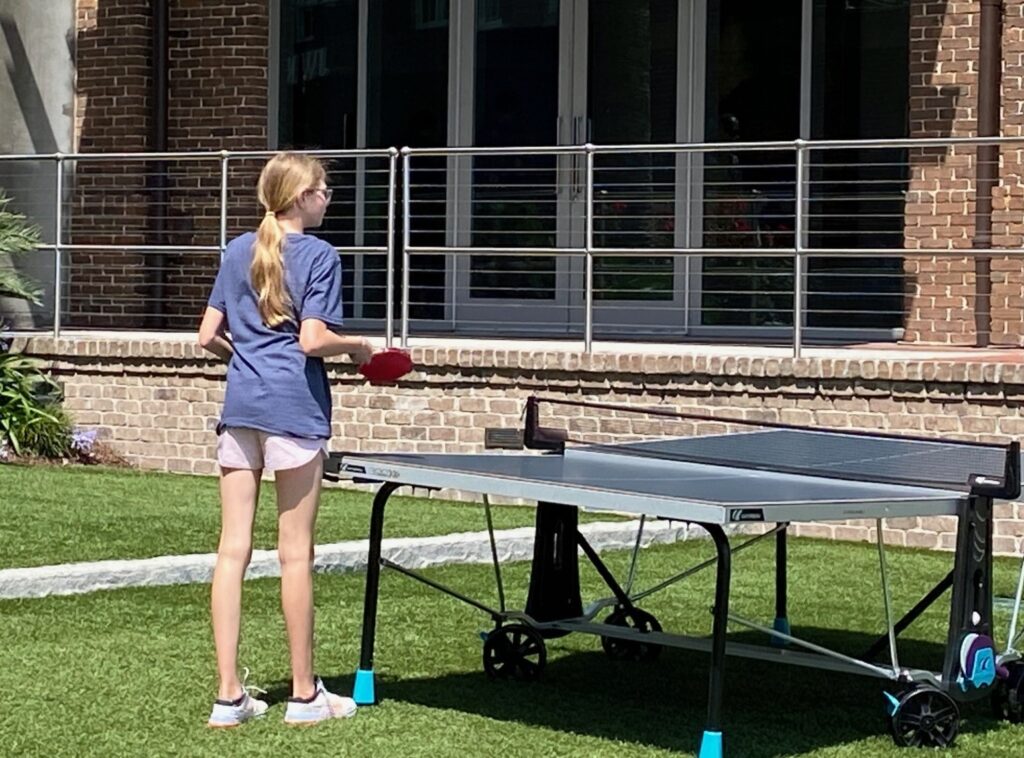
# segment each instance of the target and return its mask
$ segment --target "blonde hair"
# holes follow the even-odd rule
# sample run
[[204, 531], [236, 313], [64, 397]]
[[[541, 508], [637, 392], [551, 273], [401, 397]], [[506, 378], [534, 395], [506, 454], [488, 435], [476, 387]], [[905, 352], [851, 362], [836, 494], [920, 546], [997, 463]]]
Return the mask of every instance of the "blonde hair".
[[262, 321], [269, 327], [275, 327], [287, 321], [295, 319], [290, 298], [285, 285], [282, 247], [286, 235], [275, 214], [289, 210], [304, 191], [314, 187], [326, 178], [326, 172], [320, 161], [313, 157], [282, 151], [269, 160], [262, 169], [257, 186], [258, 200], [266, 211], [258, 228], [250, 271], [252, 284], [258, 295], [258, 307]]

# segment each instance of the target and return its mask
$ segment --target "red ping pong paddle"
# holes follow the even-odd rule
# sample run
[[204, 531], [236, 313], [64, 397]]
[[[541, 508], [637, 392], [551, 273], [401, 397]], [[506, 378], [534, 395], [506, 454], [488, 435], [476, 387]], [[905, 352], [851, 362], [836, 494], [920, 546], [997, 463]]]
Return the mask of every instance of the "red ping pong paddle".
[[358, 367], [358, 371], [372, 384], [385, 384], [393, 382], [411, 371], [413, 367], [413, 363], [407, 351], [399, 348], [388, 348], [374, 354], [370, 360]]

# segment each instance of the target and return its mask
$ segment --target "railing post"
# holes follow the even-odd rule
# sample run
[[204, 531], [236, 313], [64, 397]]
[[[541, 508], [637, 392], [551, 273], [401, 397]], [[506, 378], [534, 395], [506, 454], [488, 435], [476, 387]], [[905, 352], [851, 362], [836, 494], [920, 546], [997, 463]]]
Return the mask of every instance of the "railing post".
[[55, 339], [60, 338], [61, 324], [61, 305], [63, 293], [62, 280], [63, 259], [62, 261], [63, 223], [64, 162], [64, 154], [57, 152], [56, 157], [56, 179], [55, 183], [56, 201], [55, 207], [54, 278], [54, 311], [53, 334]]
[[[411, 211], [410, 181], [411, 173], [409, 147], [403, 147], [401, 151], [403, 164], [402, 169], [403, 180], [402, 197], [403, 214], [402, 253], [403, 268], [401, 286], [401, 327], [400, 344], [403, 348], [408, 347], [409, 329], [409, 289], [411, 256], [409, 251], [411, 238], [410, 229], [412, 216]], [[389, 281], [393, 275], [393, 271], [388, 270]]]
[[805, 152], [806, 144], [804, 140], [799, 139], [795, 141], [796, 155], [796, 186], [795, 190], [794, 257], [793, 324], [793, 358], [799, 358], [801, 354], [802, 342], [802, 323], [804, 314], [802, 302], [803, 294], [803, 278], [804, 260], [803, 251], [805, 247], [804, 233], [805, 217], [804, 209], [805, 195]]
[[386, 241], [386, 278], [385, 329], [385, 347], [391, 347], [393, 342], [394, 302], [394, 244], [395, 222], [396, 171], [398, 152], [394, 147], [389, 147], [388, 152], [389, 167], [388, 172], [387, 236]]
[[229, 152], [223, 149], [220, 153], [221, 164], [220, 167], [220, 197], [219, 236], [220, 256], [223, 257], [227, 243], [227, 212], [228, 190], [228, 168]]
[[585, 297], [584, 351], [588, 353], [592, 352], [593, 334], [594, 265], [593, 254], [593, 229], [594, 211], [593, 207], [594, 189], [594, 146], [589, 143], [584, 145], [586, 163], [585, 176], [585, 237], [584, 241], [585, 263]]

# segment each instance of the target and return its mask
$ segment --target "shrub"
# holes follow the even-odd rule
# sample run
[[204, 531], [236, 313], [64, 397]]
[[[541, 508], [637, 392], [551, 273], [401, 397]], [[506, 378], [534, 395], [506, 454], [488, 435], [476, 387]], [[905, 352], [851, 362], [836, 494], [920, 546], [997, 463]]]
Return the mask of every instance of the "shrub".
[[38, 360], [10, 351], [10, 342], [0, 340], [0, 440], [17, 455], [38, 455], [46, 457], [59, 457], [67, 454], [71, 447], [72, 435], [70, 419], [60, 406], [62, 395], [60, 386], [44, 374]]
[[19, 431], [22, 449], [29, 453], [47, 458], [61, 458], [72, 452], [71, 447], [73, 437], [71, 421], [66, 412], [58, 405], [43, 405], [35, 422], [24, 425]]
[[[44, 374], [39, 361], [11, 351], [11, 341], [3, 336], [0, 322], [0, 459], [10, 458], [11, 454], [62, 457], [71, 450], [72, 433], [70, 419], [60, 406], [62, 395], [60, 386]], [[29, 253], [35, 250], [40, 241], [39, 228], [28, 222], [24, 215], [9, 210], [10, 199], [0, 188], [0, 254], [11, 256]], [[23, 299], [39, 305], [40, 293], [38, 286], [22, 277], [12, 268], [0, 268], [0, 295]]]
[[[40, 232], [37, 226], [29, 223], [24, 215], [8, 210], [10, 199], [0, 188], [0, 254], [12, 256], [28, 253], [35, 251], [40, 241]], [[40, 304], [41, 291], [37, 285], [21, 276], [12, 268], [0, 267], [0, 295], [27, 300], [37, 305]]]

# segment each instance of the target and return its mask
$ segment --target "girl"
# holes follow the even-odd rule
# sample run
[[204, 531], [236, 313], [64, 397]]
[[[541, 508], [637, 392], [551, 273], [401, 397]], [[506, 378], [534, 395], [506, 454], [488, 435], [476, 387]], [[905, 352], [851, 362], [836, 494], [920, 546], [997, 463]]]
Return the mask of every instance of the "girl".
[[237, 674], [242, 582], [251, 555], [253, 522], [263, 470], [274, 471], [279, 519], [278, 549], [281, 567], [281, 597], [290, 651], [293, 689], [285, 713], [285, 723], [310, 724], [331, 718], [352, 716], [356, 703], [327, 691], [313, 672], [313, 534], [321, 486], [322, 464], [331, 430], [331, 398], [323, 357], [348, 353], [357, 364], [369, 360], [374, 350], [366, 339], [335, 333], [342, 322], [340, 258], [330, 245], [304, 231], [320, 225], [331, 197], [323, 165], [313, 157], [281, 152], [268, 161], [260, 175], [257, 193], [265, 214], [257, 232], [243, 234], [227, 246], [199, 332], [199, 345], [228, 362], [225, 398], [218, 433], [222, 527], [212, 587], [211, 610], [220, 688], [208, 724], [217, 727], [232, 727], [266, 712], [268, 704], [249, 695]]

